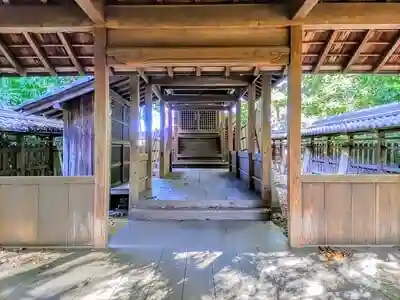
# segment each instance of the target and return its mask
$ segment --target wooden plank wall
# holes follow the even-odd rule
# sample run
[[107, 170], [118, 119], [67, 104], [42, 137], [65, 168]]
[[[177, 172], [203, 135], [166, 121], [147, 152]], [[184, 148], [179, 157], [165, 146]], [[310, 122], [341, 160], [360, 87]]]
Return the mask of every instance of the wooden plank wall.
[[66, 177], [56, 176], [52, 177], [20, 176], [18, 177], [0, 177], [0, 244], [4, 246], [61, 246], [65, 247], [82, 246], [93, 246], [93, 208], [94, 186], [94, 177], [90, 176], [84, 177]]
[[230, 154], [230, 163], [232, 172], [236, 174], [237, 166], [236, 151], [231, 151]]
[[372, 175], [303, 175], [302, 180], [302, 213], [303, 217], [302, 236], [304, 245], [318, 245], [322, 244], [337, 245], [400, 245], [400, 203], [399, 199], [400, 191], [400, 175], [384, 175], [380, 176]]
[[[64, 111], [63, 154], [63, 176], [92, 176], [94, 168], [94, 137], [93, 132], [94, 128], [93, 117], [93, 94], [88, 94], [69, 101]], [[121, 101], [118, 102], [117, 95], [113, 94], [111, 96], [112, 116], [111, 114], [112, 122], [111, 133], [112, 137], [111, 160], [111, 186], [116, 186], [129, 181], [129, 107]]]
[[248, 161], [249, 159], [247, 151], [241, 151], [243, 152], [239, 152], [239, 164], [240, 178], [246, 182], [250, 181], [249, 180], [249, 165]]

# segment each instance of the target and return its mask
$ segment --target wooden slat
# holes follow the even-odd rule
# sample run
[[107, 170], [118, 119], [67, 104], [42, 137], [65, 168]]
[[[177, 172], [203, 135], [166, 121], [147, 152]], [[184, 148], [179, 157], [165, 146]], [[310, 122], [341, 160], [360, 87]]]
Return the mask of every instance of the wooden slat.
[[104, 23], [105, 19], [104, 18], [104, 4], [102, 0], [75, 0], [75, 1], [81, 8], [91, 20], [95, 23]]
[[326, 244], [326, 234], [325, 201], [325, 183], [307, 183], [302, 185], [302, 206], [303, 222], [302, 226], [303, 234], [303, 243], [306, 245], [322, 245]]
[[9, 63], [15, 68], [16, 72], [22, 76], [26, 75], [26, 71], [18, 61], [14, 55], [10, 50], [3, 40], [0, 37], [0, 49], [3, 54]]
[[94, 246], [98, 248], [102, 248], [106, 247], [108, 238], [108, 211], [109, 201], [110, 179], [110, 163], [111, 127], [110, 110], [109, 87], [109, 78], [108, 69], [106, 63], [106, 29], [98, 27], [94, 29], [95, 46], [94, 49], [95, 72], [94, 115], [94, 133], [95, 145], [94, 156], [95, 166], [94, 170], [95, 178], [94, 209]]
[[134, 73], [135, 74], [130, 75], [130, 97], [131, 101], [130, 112], [130, 125], [129, 129], [130, 151], [130, 161], [129, 182], [130, 186], [129, 193], [129, 210], [133, 207], [134, 203], [139, 200], [139, 171], [140, 157], [138, 141], [139, 141], [140, 113], [140, 82], [138, 74]]
[[325, 183], [325, 206], [327, 225], [327, 244], [331, 244], [346, 245], [351, 244], [352, 234], [350, 229], [352, 225], [352, 206], [351, 185], [348, 183]]
[[324, 63], [327, 56], [338, 34], [338, 32], [333, 30], [328, 38], [326, 45], [325, 43], [324, 49], [319, 58], [318, 61], [313, 70], [313, 73], [315, 73], [319, 72], [321, 67]]
[[35, 38], [30, 32], [23, 32], [24, 37], [25, 37], [29, 44], [40, 60], [44, 66], [48, 71], [50, 75], [55, 76], [57, 75], [57, 73], [47, 57], [46, 53], [43, 50]]
[[376, 66], [373, 71], [373, 73], [378, 73], [390, 58], [400, 46], [400, 32], [399, 32], [394, 40], [392, 45], [386, 50], [384, 54], [379, 61], [379, 62]]
[[359, 55], [363, 50], [363, 49], [368, 42], [368, 41], [373, 33], [373, 31], [372, 30], [368, 30], [364, 36], [361, 42], [357, 48], [356, 49], [356, 50], [350, 58], [343, 70], [343, 72], [345, 72], [349, 71], [350, 68], [354, 62], [355, 62]]
[[69, 57], [71, 61], [76, 68], [80, 75], [83, 76], [85, 75], [85, 71], [82, 65], [79, 61], [76, 54], [69, 41], [68, 38], [65, 33], [59, 32], [57, 34]]
[[375, 222], [376, 229], [376, 243], [383, 245], [398, 245], [400, 242], [400, 207], [398, 197], [400, 190], [399, 184], [377, 183], [376, 190], [376, 224]]
[[361, 245], [375, 244], [375, 227], [376, 223], [375, 218], [375, 196], [376, 198], [375, 183], [358, 183], [356, 184], [352, 184], [352, 244], [356, 244]]

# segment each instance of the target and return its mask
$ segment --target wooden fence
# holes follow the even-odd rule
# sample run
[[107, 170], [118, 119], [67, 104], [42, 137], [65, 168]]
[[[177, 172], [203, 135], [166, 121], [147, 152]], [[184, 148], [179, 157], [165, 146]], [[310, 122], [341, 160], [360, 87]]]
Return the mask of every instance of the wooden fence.
[[80, 246], [85, 246], [89, 247], [93, 245], [93, 217], [94, 177], [90, 176], [84, 177], [43, 176], [13, 176], [11, 177], [0, 177], [0, 244], [7, 246], [63, 246], [67, 247]]
[[301, 237], [303, 245], [319, 245], [323, 244], [338, 245], [400, 245], [400, 202], [398, 198], [400, 191], [400, 176], [396, 175], [304, 175], [302, 179], [302, 220]]

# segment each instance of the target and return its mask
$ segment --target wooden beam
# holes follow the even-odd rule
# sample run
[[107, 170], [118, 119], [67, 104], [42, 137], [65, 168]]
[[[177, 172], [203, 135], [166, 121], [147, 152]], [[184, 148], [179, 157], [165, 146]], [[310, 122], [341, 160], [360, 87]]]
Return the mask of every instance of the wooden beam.
[[262, 95], [261, 100], [261, 142], [262, 164], [262, 175], [261, 182], [262, 186], [261, 190], [261, 194], [264, 206], [271, 208], [272, 196], [272, 172], [271, 174], [272, 166], [272, 151], [271, 128], [271, 104], [272, 82], [272, 76], [267, 74], [262, 74], [262, 87], [261, 91]]
[[29, 44], [42, 63], [45, 68], [46, 68], [50, 75], [55, 76], [57, 75], [57, 73], [47, 57], [46, 53], [43, 50], [32, 34], [28, 32], [23, 32], [23, 34]]
[[79, 61], [74, 50], [65, 33], [61, 32], [58, 32], [57, 34], [67, 53], [71, 61], [76, 68], [78, 72], [81, 76], [84, 76], [85, 75], [85, 71], [83, 67]]
[[313, 70], [313, 73], [318, 73], [325, 60], [333, 44], [337, 37], [338, 33], [338, 31], [333, 30], [330, 34], [324, 47], [323, 51], [318, 60], [318, 61]]
[[297, 247], [301, 245], [302, 241], [302, 210], [301, 187], [301, 89], [302, 71], [301, 67], [302, 57], [302, 26], [295, 26], [290, 28], [290, 40], [291, 50], [290, 63], [288, 73], [288, 104], [287, 108], [288, 112], [288, 164], [288, 196], [289, 218], [289, 242], [291, 246]]
[[139, 172], [140, 168], [140, 154], [138, 142], [139, 142], [140, 114], [140, 79], [138, 73], [134, 73], [130, 75], [130, 96], [131, 100], [129, 109], [130, 115], [129, 129], [130, 151], [130, 162], [129, 185], [129, 214], [133, 207], [136, 202], [139, 201], [140, 185], [140, 176]]
[[166, 159], [165, 154], [165, 118], [166, 112], [165, 107], [165, 103], [163, 99], [161, 99], [160, 102], [160, 148], [159, 169], [159, 177], [161, 178], [165, 177], [166, 173], [165, 166]]
[[195, 76], [185, 76], [179, 77], [175, 76], [174, 78], [167, 77], [161, 78], [156, 78], [152, 79], [152, 83], [159, 85], [163, 87], [172, 87], [176, 86], [183, 87], [187, 86], [188, 87], [198, 87], [196, 86], [202, 87], [207, 86], [215, 87], [246, 86], [250, 83], [247, 80], [239, 78], [239, 77], [235, 79], [231, 78], [218, 77], [214, 76], [203, 76], [199, 77]]
[[363, 49], [368, 42], [373, 32], [372, 30], [368, 30], [365, 34], [361, 42], [345, 66], [343, 70], [343, 72], [347, 72], [351, 69], [350, 68], [356, 60], [361, 52], [363, 51]]
[[151, 189], [152, 187], [152, 149], [153, 151], [152, 144], [152, 88], [151, 84], [147, 84], [145, 90], [145, 116], [146, 138], [146, 143], [147, 163], [146, 172], [147, 176], [146, 185], [146, 189]]
[[236, 117], [235, 130], [235, 142], [236, 160], [236, 177], [240, 179], [240, 160], [239, 153], [241, 149], [241, 102], [239, 98], [236, 104], [236, 114], [235, 119]]
[[94, 28], [94, 59], [95, 71], [94, 114], [94, 143], [95, 147], [94, 154], [94, 160], [95, 164], [94, 169], [95, 184], [94, 201], [94, 246], [97, 248], [106, 248], [108, 237], [108, 215], [110, 184], [110, 159], [111, 153], [110, 149], [111, 141], [111, 127], [109, 89], [109, 78], [108, 69], [106, 63], [106, 28]]
[[[154, 93], [158, 98], [159, 99], [161, 99], [163, 96], [160, 89], [158, 85], [152, 84], [152, 89]], [[143, 73], [145, 72], [139, 72], [140, 77], [144, 80], [146, 84], [148, 84], [150, 83], [150, 79]]]
[[400, 28], [400, 19], [396, 12], [400, 11], [400, 3], [351, 3], [320, 3], [315, 6], [308, 15], [298, 23], [294, 22], [290, 25], [304, 25], [304, 29], [330, 29], [337, 30], [341, 29], [345, 30], [358, 29], [396, 29]]
[[107, 52], [109, 56], [114, 57], [115, 65], [122, 64], [126, 66], [138, 68], [142, 67], [159, 65], [162, 66], [185, 66], [193, 64], [202, 65], [211, 65], [215, 64], [220, 65], [251, 64], [252, 65], [284, 65], [288, 64], [289, 48], [284, 46], [262, 46], [234, 47], [229, 47], [109, 47]]
[[224, 111], [229, 109], [229, 107], [227, 106], [217, 105], [219, 106], [207, 106], [189, 105], [174, 105], [171, 107], [175, 110], [203, 110], [220, 111]]
[[248, 185], [249, 189], [254, 189], [254, 180], [253, 178], [254, 174], [254, 170], [253, 155], [255, 151], [255, 124], [256, 118], [255, 112], [256, 88], [255, 84], [250, 84], [248, 88], [248, 96], [247, 103], [248, 107], [247, 134], [247, 141], [248, 163], [249, 163], [248, 168]]
[[400, 46], [400, 33], [398, 33], [395, 38], [392, 45], [387, 48], [384, 55], [381, 58], [376, 66], [373, 71], [373, 73], [378, 73], [390, 58]]
[[151, 6], [147, 5], [123, 6], [118, 5], [106, 7], [107, 23], [107, 27], [115, 29], [142, 29], [144, 30], [155, 29], [206, 28], [223, 28], [225, 27], [235, 29], [245, 27], [251, 27], [251, 28], [284, 26], [289, 20], [286, 14], [286, 9], [284, 5], [255, 4], [219, 5], [199, 5], [194, 7], [190, 5], [169, 5]]
[[14, 55], [9, 49], [8, 47], [2, 39], [0, 37], [0, 50], [3, 54], [7, 60], [15, 69], [16, 73], [21, 74], [19, 75], [24, 76], [26, 75], [26, 71], [18, 61]]
[[20, 33], [26, 31], [38, 33], [65, 32], [69, 32], [73, 31], [78, 32], [87, 32], [92, 30], [92, 23], [81, 9], [75, 5], [3, 5], [0, 10], [0, 33]]
[[317, 4], [319, 0], [299, 0], [297, 1], [293, 1], [294, 3], [293, 2], [295, 9], [293, 16], [293, 19], [304, 19]]
[[105, 20], [104, 15], [104, 4], [102, 0], [75, 0], [75, 1], [79, 6], [94, 23], [99, 24], [103, 24]]
[[165, 95], [163, 97], [165, 101], [172, 104], [173, 102], [180, 103], [185, 103], [190, 104], [195, 102], [199, 103], [216, 102], [236, 102], [237, 100], [235, 96], [233, 95], [198, 95], [200, 96], [192, 95]]

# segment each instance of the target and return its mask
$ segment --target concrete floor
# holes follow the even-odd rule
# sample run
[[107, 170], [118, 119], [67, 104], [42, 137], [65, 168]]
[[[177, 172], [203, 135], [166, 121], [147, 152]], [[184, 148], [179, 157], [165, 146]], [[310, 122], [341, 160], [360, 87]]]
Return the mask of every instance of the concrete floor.
[[[225, 169], [175, 169], [165, 178], [160, 178], [154, 177], [152, 183], [152, 190], [142, 194], [142, 199], [163, 200], [175, 200], [196, 201], [201, 200], [205, 201], [224, 200], [260, 200], [260, 196], [253, 191], [249, 191], [245, 182], [237, 179], [234, 174]], [[112, 189], [113, 193], [119, 192], [128, 194], [129, 190], [129, 184], [125, 184]]]
[[348, 260], [324, 265], [315, 249], [304, 249], [292, 251], [287, 248], [284, 237], [279, 235], [271, 224], [259, 222], [242, 222], [234, 223], [206, 222], [173, 223], [140, 222], [130, 224], [130, 228], [119, 233], [132, 241], [137, 241], [136, 246], [113, 249], [104, 252], [84, 250], [68, 251], [22, 251], [18, 253], [4, 250], [0, 251], [0, 299], [20, 300], [31, 299], [108, 299], [157, 300], [165, 299], [174, 300], [236, 300], [252, 299], [256, 300], [331, 299], [399, 299], [400, 291], [400, 251], [394, 248], [378, 249], [380, 248], [360, 249]]

